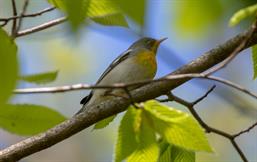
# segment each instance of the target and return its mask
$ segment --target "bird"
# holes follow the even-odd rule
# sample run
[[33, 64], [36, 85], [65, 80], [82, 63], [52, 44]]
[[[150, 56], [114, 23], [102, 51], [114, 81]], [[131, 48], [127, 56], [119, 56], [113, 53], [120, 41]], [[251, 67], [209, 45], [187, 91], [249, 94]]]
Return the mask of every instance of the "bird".
[[[156, 39], [148, 37], [143, 37], [135, 42], [126, 50], [115, 59], [108, 67], [103, 73], [98, 80], [95, 85], [112, 85], [116, 83], [125, 83], [125, 84], [133, 82], [151, 79], [155, 77], [157, 69], [157, 65], [156, 56], [158, 48], [161, 42], [162, 42], [168, 38]], [[113, 96], [121, 94], [122, 89], [93, 89], [89, 94], [89, 95], [83, 98], [80, 103], [84, 106], [75, 114], [78, 114], [85, 111], [88, 105], [98, 103], [106, 100]], [[130, 87], [129, 91], [130, 90], [136, 87]], [[107, 95], [111, 93], [113, 95]], [[123, 92], [124, 94], [124, 89]]]

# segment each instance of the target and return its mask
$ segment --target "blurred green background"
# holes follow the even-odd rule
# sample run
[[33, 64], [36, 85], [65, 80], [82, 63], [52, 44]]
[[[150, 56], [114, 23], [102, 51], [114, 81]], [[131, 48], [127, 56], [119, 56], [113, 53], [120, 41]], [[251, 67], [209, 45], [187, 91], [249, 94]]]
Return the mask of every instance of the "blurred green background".
[[[251, 21], [246, 20], [235, 28], [229, 28], [228, 23], [230, 18], [237, 10], [254, 3], [254, 0], [214, 0], [210, 1], [198, 0], [148, 0], [145, 7], [145, 23], [142, 29], [129, 19], [130, 28], [103, 26], [90, 21], [88, 25], [82, 26], [78, 32], [74, 35], [69, 25], [65, 23], [38, 33], [19, 38], [17, 40], [21, 70], [20, 74], [30, 74], [54, 70], [59, 70], [59, 75], [55, 82], [45, 86], [67, 85], [79, 83], [94, 83], [111, 61], [126, 49], [129, 45], [142, 36], [148, 36], [156, 38], [168, 37], [169, 39], [162, 44], [158, 53], [158, 73], [156, 77], [162, 76], [172, 71], [233, 36], [247, 28]], [[21, 160], [23, 162], [45, 161], [100, 162], [111, 162], [119, 119], [117, 119], [105, 129], [93, 131], [89, 128], [62, 142], [52, 147]], [[251, 125], [257, 118], [257, 101], [230, 88], [217, 84], [216, 90], [196, 108], [207, 124], [233, 134]], [[69, 118], [80, 109], [79, 102], [89, 91], [81, 91], [53, 94], [14, 95], [12, 99], [12, 103], [33, 103], [52, 107]], [[224, 69], [216, 74], [238, 83], [257, 93], [257, 84], [252, 79], [252, 70], [250, 50], [245, 50]], [[197, 153], [197, 162], [240, 162], [240, 158], [228, 140], [214, 134], [208, 134], [210, 142], [215, 150], [215, 154], [203, 153]], [[193, 100], [202, 95], [214, 83], [209, 81], [195, 79], [176, 89], [174, 93], [188, 100]], [[239, 137], [237, 141], [250, 161], [257, 162], [257, 128]], [[61, 16], [61, 12], [55, 11], [36, 18], [29, 18], [24, 21], [23, 29], [34, 26]], [[0, 148], [4, 148], [25, 138], [0, 130]], [[49, 6], [45, 0], [31, 0], [27, 13], [32, 13]], [[0, 0], [0, 17], [7, 17], [12, 15], [10, 0]], [[38, 87], [38, 85], [21, 82], [17, 88]], [[171, 105], [177, 108], [186, 111], [183, 107], [172, 102]], [[22, 8], [23, 0], [18, 0], [18, 9]]]

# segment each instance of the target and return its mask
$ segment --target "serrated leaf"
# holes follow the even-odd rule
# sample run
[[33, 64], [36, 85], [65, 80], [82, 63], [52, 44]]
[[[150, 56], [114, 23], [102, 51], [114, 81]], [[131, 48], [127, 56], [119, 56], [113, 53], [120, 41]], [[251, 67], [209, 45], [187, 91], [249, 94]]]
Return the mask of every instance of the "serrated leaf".
[[241, 9], [235, 13], [234, 14], [230, 19], [229, 24], [230, 27], [236, 26], [239, 23], [246, 18], [251, 16], [255, 16], [255, 15], [257, 12], [257, 4], [253, 4], [255, 5], [252, 5], [248, 7]]
[[144, 0], [117, 0], [112, 2], [114, 3], [125, 13], [133, 20], [140, 25], [143, 25], [144, 23], [145, 9], [146, 5], [146, 1]]
[[140, 131], [138, 133], [138, 146], [136, 150], [127, 158], [127, 162], [155, 162], [158, 160], [159, 152], [159, 148], [158, 144], [156, 140], [155, 132], [151, 127], [143, 113], [142, 114], [142, 122], [140, 127]]
[[253, 79], [256, 79], [257, 75], [257, 45], [254, 45], [252, 48], [252, 55], [253, 69], [254, 72]]
[[112, 115], [114, 116], [111, 116], [98, 122], [94, 125], [94, 129], [101, 129], [107, 126], [115, 119], [116, 115]]
[[145, 103], [144, 104], [144, 109], [147, 113], [149, 118], [151, 119], [155, 129], [168, 143], [173, 144], [186, 149], [196, 151], [203, 151], [212, 152], [212, 149], [208, 142], [207, 138], [205, 135], [204, 131], [195, 119], [190, 115], [186, 113], [167, 106], [160, 103], [154, 100], [151, 100]]
[[135, 126], [137, 121], [141, 121], [137, 119], [138, 117], [139, 119], [141, 111], [139, 110], [133, 109], [135, 108], [130, 107], [126, 112], [121, 121], [118, 130], [118, 135], [115, 148], [115, 156], [114, 161], [116, 162], [120, 162], [130, 155], [137, 147], [136, 132], [136, 128], [133, 126]]
[[58, 73], [58, 71], [50, 71], [52, 72], [47, 72], [35, 74], [20, 76], [20, 79], [27, 82], [38, 84], [43, 84], [55, 81], [57, 77]]
[[161, 138], [160, 138], [158, 142], [159, 143], [160, 153], [159, 158], [163, 155], [170, 145], [170, 144], [165, 141]]
[[174, 145], [171, 145], [165, 142], [163, 143], [162, 143], [160, 147], [163, 148], [164, 146], [164, 150], [161, 153], [158, 162], [195, 162], [195, 152], [183, 149]]
[[56, 125], [65, 120], [65, 117], [56, 111], [44, 106], [37, 105], [23, 104], [21, 105], [7, 105], [0, 108], [0, 127], [12, 133], [14, 133], [20, 135], [33, 135], [44, 131]]
[[170, 145], [171, 158], [172, 160], [170, 161], [177, 162], [195, 162], [195, 152], [183, 149], [174, 145], [172, 145], [171, 147]]
[[12, 92], [16, 85], [16, 81], [18, 76], [18, 67], [17, 52], [17, 48], [15, 43], [12, 38], [8, 36], [6, 32], [1, 28], [0, 29], [0, 66], [1, 64], [0, 73], [1, 78], [0, 81], [0, 105], [5, 104], [8, 99], [11, 96]]
[[[84, 16], [84, 20], [87, 17], [96, 22], [97, 23], [104, 25], [119, 26], [128, 27], [128, 26], [127, 22], [120, 9], [116, 6], [115, 6], [113, 2], [108, 0], [84, 0], [84, 5], [83, 3], [84, 9], [86, 5], [87, 6], [85, 12], [87, 13], [81, 14]], [[48, 2], [52, 4], [58, 8], [65, 12], [67, 11], [67, 8], [64, 2], [64, 0], [48, 0]], [[74, 2], [72, 1], [71, 1], [72, 3]]]

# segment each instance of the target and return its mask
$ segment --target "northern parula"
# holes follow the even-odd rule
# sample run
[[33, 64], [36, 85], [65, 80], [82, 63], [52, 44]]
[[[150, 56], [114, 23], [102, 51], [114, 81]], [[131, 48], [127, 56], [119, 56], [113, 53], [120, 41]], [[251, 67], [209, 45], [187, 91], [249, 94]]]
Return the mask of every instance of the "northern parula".
[[[135, 42], [125, 51], [111, 63], [98, 80], [96, 85], [111, 85], [115, 83], [127, 83], [145, 80], [148, 79], [153, 79], [155, 75], [157, 70], [156, 57], [157, 50], [161, 42], [168, 38], [164, 38], [159, 40], [147, 37], [145, 37], [140, 39]], [[85, 105], [93, 104], [105, 100], [109, 97], [108, 93], [115, 94], [120, 93], [121, 90], [115, 89], [96, 89], [91, 91], [89, 95], [83, 98], [80, 103], [84, 105], [78, 113], [84, 111], [86, 107]]]

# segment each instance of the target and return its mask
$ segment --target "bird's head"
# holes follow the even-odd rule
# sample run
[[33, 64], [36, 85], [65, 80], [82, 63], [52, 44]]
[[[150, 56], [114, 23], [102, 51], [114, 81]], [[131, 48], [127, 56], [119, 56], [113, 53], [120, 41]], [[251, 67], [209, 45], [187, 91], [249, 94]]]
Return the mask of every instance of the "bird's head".
[[162, 42], [168, 38], [164, 38], [160, 39], [159, 40], [148, 37], [143, 37], [145, 38], [142, 38], [133, 43], [130, 47], [130, 49], [141, 48], [145, 48], [150, 50], [154, 52], [155, 53], [156, 53], [159, 46], [161, 42]]

